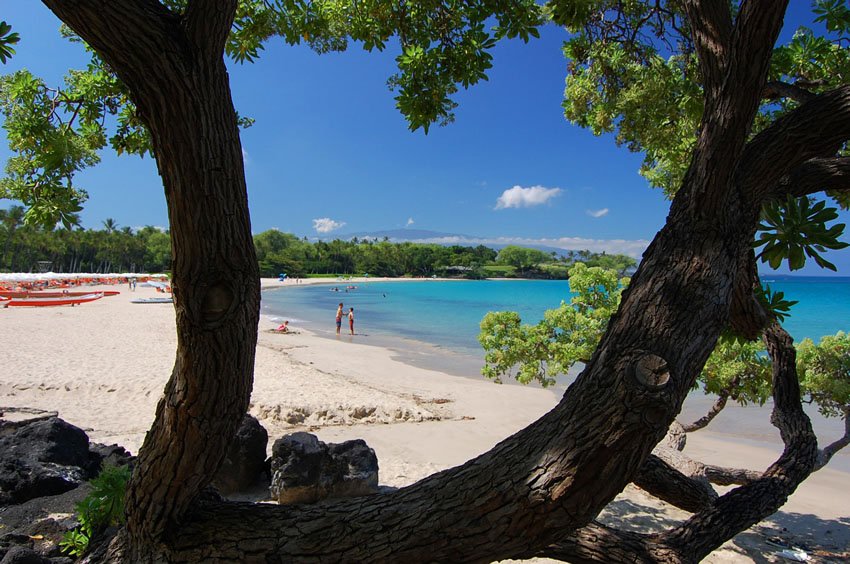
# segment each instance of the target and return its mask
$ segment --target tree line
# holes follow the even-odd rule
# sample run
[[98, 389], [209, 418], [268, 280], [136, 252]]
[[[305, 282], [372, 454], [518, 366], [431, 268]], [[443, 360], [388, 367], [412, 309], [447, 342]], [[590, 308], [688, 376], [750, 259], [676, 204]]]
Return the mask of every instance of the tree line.
[[24, 223], [24, 207], [11, 205], [8, 209], [0, 210], [0, 271], [11, 272], [30, 272], [38, 269], [69, 273], [88, 272], [94, 273], [127, 272], [168, 272], [171, 267], [171, 245], [169, 233], [153, 226], [147, 226], [137, 230], [127, 227], [120, 227], [112, 217], [104, 220], [102, 229], [50, 229], [42, 226]]
[[[566, 250], [564, 254], [510, 245], [498, 251], [483, 245], [474, 246], [428, 244], [408, 242], [395, 243], [388, 240], [359, 239], [310, 242], [307, 238], [271, 229], [253, 236], [261, 277], [276, 277], [283, 272], [292, 277], [304, 277], [312, 275], [368, 275], [390, 277], [413, 276], [440, 276], [475, 278], [502, 276], [518, 276], [536, 278], [566, 278], [569, 267], [577, 261], [626, 273], [636, 266], [636, 260], [625, 255]], [[40, 268], [58, 272], [91, 272], [98, 273], [121, 272], [169, 272], [171, 268], [171, 244], [169, 232], [152, 226], [135, 230], [127, 226], [120, 227], [112, 217], [104, 220], [100, 229], [52, 229], [25, 223], [23, 206], [13, 206], [0, 212], [0, 272], [29, 272]]]

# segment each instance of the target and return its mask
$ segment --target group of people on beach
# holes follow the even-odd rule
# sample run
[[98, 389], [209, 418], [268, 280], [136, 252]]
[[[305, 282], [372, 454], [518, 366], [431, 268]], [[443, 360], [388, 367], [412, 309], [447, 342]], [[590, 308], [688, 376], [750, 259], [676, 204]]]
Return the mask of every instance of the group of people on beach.
[[[336, 316], [335, 320], [336, 324], [336, 332], [338, 336], [341, 332], [341, 329], [343, 317], [347, 315], [349, 324], [350, 335], [355, 335], [354, 326], [354, 308], [351, 306], [346, 314], [343, 310], [344, 303], [340, 302], [336, 311]], [[271, 331], [278, 333], [289, 333], [289, 320], [287, 320]]]
[[[344, 303], [340, 302], [337, 309], [336, 314], [335, 323], [336, 321], [336, 333], [339, 335], [341, 331], [342, 319], [345, 314], [343, 310]], [[351, 335], [355, 335], [354, 328], [354, 308], [350, 306], [347, 316], [348, 316], [350, 333]]]

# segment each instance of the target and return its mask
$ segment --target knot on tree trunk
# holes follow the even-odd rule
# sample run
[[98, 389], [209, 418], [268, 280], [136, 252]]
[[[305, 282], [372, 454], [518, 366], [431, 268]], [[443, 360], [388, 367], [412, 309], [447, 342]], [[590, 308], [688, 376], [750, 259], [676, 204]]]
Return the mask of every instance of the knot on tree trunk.
[[625, 359], [627, 376], [625, 381], [629, 389], [627, 402], [634, 413], [638, 414], [643, 424], [652, 429], [666, 432], [669, 424], [668, 417], [669, 410], [673, 407], [671, 390], [673, 389], [670, 369], [667, 361], [658, 355], [644, 350], [635, 350]]
[[667, 361], [657, 355], [650, 353], [645, 353], [636, 360], [633, 365], [633, 375], [637, 382], [652, 392], [663, 389], [670, 382], [670, 373]]
[[234, 302], [234, 294], [232, 289], [226, 284], [220, 282], [211, 286], [207, 289], [202, 301], [201, 318], [203, 325], [208, 328], [212, 328], [217, 326], [233, 308]]

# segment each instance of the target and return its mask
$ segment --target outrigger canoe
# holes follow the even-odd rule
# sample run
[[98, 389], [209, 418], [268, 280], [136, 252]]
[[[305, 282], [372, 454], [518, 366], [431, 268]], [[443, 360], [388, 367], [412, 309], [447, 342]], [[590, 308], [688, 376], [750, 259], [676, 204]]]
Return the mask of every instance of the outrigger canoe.
[[73, 306], [79, 304], [94, 301], [100, 299], [105, 295], [101, 292], [75, 296], [70, 296], [64, 295], [61, 297], [36, 297], [10, 298], [0, 302], [1, 307], [15, 307], [26, 306], [33, 307], [56, 306], [69, 305]]
[[9, 298], [47, 298], [70, 297], [76, 297], [89, 296], [95, 293], [103, 294], [103, 296], [113, 296], [121, 293], [118, 291], [101, 291], [97, 292], [87, 291], [64, 291], [60, 292], [54, 291], [36, 291], [18, 290], [14, 291], [8, 290], [0, 290], [0, 300], [4, 297]]
[[170, 303], [173, 303], [173, 297], [150, 297], [148, 298], [140, 298], [131, 300], [131, 303], [138, 304]]

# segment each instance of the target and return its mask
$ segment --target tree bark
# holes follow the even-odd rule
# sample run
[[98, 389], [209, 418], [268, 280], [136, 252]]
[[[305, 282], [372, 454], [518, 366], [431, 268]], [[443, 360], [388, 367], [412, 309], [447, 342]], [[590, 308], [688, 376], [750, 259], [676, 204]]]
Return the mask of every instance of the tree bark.
[[240, 141], [222, 52], [237, 2], [191, 2], [195, 9], [180, 18], [155, 1], [108, 3], [91, 0], [45, 0], [45, 4], [94, 48], [125, 83], [153, 139], [154, 152], [167, 199], [174, 261], [171, 280], [177, 320], [178, 349], [176, 361], [153, 425], [143, 444], [128, 492], [126, 533], [132, 550], [124, 556], [133, 561], [156, 559], [168, 531], [173, 531], [198, 492], [209, 483], [247, 407], [250, 396], [259, 310], [259, 276], [251, 233]]
[[728, 401], [730, 393], [728, 389], [724, 389], [719, 395], [715, 402], [704, 416], [692, 423], [683, 425], [685, 432], [693, 432], [705, 428], [725, 407]]
[[[190, 1], [184, 16], [172, 13], [156, 1], [42, 0], [97, 51], [126, 84], [150, 133], [169, 208], [178, 335], [177, 359], [154, 424], [143, 445], [127, 497], [127, 525], [108, 556], [115, 560], [193, 562], [217, 559], [242, 562], [308, 560], [359, 561], [482, 561], [540, 553], [584, 526], [634, 478], [669, 427], [729, 318], [729, 310], [740, 273], [741, 257], [750, 249], [761, 204], [757, 193], [746, 193], [734, 180], [765, 83], [771, 49], [780, 28], [786, 1], [748, 0], [733, 26], [726, 1], [686, 1], [706, 83], [707, 108], [690, 168], [665, 225], [650, 246], [595, 354], [557, 407], [536, 422], [475, 459], [392, 493], [348, 500], [289, 507], [201, 501], [197, 494], [210, 480], [246, 408], [251, 387], [259, 301], [257, 263], [252, 244], [239, 139], [221, 52], [237, 1]], [[648, 558], [679, 558], [677, 538], [670, 543], [652, 546]], [[701, 551], [728, 537], [702, 535]]]

